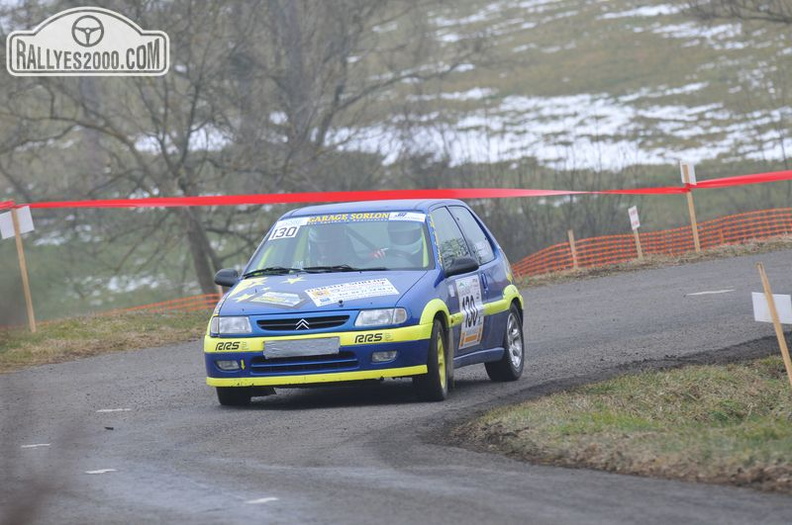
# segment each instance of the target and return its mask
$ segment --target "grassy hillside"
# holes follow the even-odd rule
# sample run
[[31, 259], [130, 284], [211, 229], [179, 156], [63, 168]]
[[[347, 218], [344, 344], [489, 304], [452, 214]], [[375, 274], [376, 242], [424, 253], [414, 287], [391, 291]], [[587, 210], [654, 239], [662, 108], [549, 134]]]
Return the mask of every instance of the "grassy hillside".
[[[788, 135], [792, 113], [792, 47], [788, 27], [755, 23], [717, 22], [708, 26], [689, 17], [675, 1], [457, 0], [427, 14], [434, 50], [419, 69], [440, 68], [463, 43], [480, 50], [441, 79], [419, 84], [408, 79], [365, 105], [353, 132], [345, 129], [354, 123], [336, 122], [338, 135], [348, 138], [330, 164], [325, 157], [323, 185], [336, 189], [465, 186], [509, 186], [564, 189], [598, 189], [679, 184], [678, 160], [696, 162], [699, 179], [787, 169], [792, 140]], [[75, 214], [66, 211], [35, 215], [37, 231], [26, 236], [34, 299], [43, 319], [143, 303], [198, 292], [183, 233], [175, 222], [163, 222], [157, 241], [132, 252], [128, 233], [144, 221], [158, 221], [162, 213], [131, 214], [117, 210]], [[486, 219], [513, 262], [549, 244], [565, 241], [567, 229], [574, 229], [577, 237], [629, 232], [626, 208], [638, 204], [644, 232], [687, 224], [686, 200], [680, 196], [634, 198], [593, 196], [573, 199], [533, 199], [472, 203]], [[696, 202], [700, 221], [752, 209], [786, 206], [792, 201], [792, 183], [697, 192]], [[81, 176], [90, 170], [89, 157], [79, 143], [75, 147], [47, 148], [25, 167], [31, 181], [28, 190], [37, 195], [35, 181], [66, 194], [85, 183]], [[212, 238], [227, 266], [243, 264], [272, 218], [289, 207], [255, 210], [233, 223], [240, 235]], [[18, 269], [13, 241], [0, 242], [1, 321], [20, 318]], [[392, 23], [375, 29], [378, 41], [395, 45], [413, 37], [410, 27]], [[261, 191], [261, 187], [228, 177], [217, 191], [224, 193]], [[20, 198], [0, 183], [0, 196]], [[381, 157], [351, 152], [380, 153]]]
[[[484, 59], [460, 66], [454, 74], [434, 86], [405, 84], [399, 89], [404, 99], [421, 101], [426, 150], [448, 153], [453, 163], [498, 161], [537, 157], [543, 165], [557, 169], [584, 168], [618, 169], [631, 164], [675, 164], [678, 159], [699, 162], [772, 161], [782, 166], [785, 150], [792, 150], [792, 139], [787, 136], [792, 96], [789, 60], [792, 50], [788, 28], [770, 24], [723, 22], [707, 25], [693, 19], [680, 8], [680, 2], [613, 0], [603, 2], [527, 0], [521, 1], [465, 0], [432, 15], [439, 45], [484, 36], [489, 49]], [[393, 115], [381, 117], [395, 127], [398, 121]]]

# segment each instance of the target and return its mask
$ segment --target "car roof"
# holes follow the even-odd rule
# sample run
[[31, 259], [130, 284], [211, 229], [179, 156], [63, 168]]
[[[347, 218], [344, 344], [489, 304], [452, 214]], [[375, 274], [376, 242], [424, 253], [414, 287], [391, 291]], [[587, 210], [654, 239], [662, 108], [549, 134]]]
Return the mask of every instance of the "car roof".
[[293, 217], [316, 215], [345, 213], [362, 212], [395, 211], [414, 211], [427, 212], [441, 205], [461, 205], [467, 207], [467, 205], [461, 201], [453, 199], [406, 199], [402, 200], [387, 200], [348, 202], [309, 206], [293, 210], [283, 215], [282, 219]]

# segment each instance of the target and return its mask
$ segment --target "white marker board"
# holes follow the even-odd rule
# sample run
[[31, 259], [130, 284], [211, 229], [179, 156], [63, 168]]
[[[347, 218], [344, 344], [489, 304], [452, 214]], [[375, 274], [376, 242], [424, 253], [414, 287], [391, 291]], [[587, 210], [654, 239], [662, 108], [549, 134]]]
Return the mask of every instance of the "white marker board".
[[[773, 294], [776, 309], [781, 323], [786, 324], [792, 324], [792, 296], [780, 294]], [[752, 292], [753, 305], [755, 321], [760, 322], [772, 322], [769, 307], [764, 293]]]
[[637, 206], [631, 206], [628, 210], [632, 230], [634, 231], [640, 228], [640, 222], [638, 213]]
[[[30, 208], [26, 206], [17, 209], [17, 216], [19, 223], [20, 234], [26, 233], [34, 230]], [[0, 236], [3, 239], [14, 237], [14, 231], [12, 213], [11, 211], [0, 214]]]

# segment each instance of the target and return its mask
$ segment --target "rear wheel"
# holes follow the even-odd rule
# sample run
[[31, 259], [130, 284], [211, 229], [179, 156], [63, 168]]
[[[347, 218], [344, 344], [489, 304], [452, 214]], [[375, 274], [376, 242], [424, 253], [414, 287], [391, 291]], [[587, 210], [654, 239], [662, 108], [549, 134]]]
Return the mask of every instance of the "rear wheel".
[[246, 406], [250, 404], [252, 392], [250, 387], [216, 387], [217, 395], [219, 403], [224, 406]]
[[491, 380], [501, 382], [518, 380], [521, 375], [524, 367], [524, 348], [522, 322], [520, 313], [516, 306], [512, 305], [509, 311], [506, 324], [506, 328], [503, 341], [504, 353], [502, 357], [499, 361], [485, 363], [487, 373]]
[[449, 380], [446, 346], [445, 332], [441, 323], [439, 320], [435, 320], [433, 326], [429, 349], [429, 353], [427, 365], [428, 369], [428, 374], [413, 377], [413, 384], [419, 397], [423, 400], [428, 401], [441, 401], [446, 399], [448, 394]]

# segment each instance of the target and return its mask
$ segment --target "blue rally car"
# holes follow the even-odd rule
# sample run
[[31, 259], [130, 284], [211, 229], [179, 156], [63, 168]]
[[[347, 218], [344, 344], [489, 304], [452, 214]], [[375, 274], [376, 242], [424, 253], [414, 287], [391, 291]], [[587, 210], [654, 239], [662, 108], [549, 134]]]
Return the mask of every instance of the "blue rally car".
[[523, 328], [523, 298], [515, 285], [509, 263], [493, 236], [467, 205], [458, 200], [396, 200], [312, 206], [294, 210], [282, 216], [271, 228], [240, 276], [236, 270], [220, 270], [214, 278], [217, 284], [231, 288], [215, 308], [203, 343], [208, 385], [215, 387], [221, 405], [248, 405], [252, 397], [274, 393], [273, 387], [298, 387], [389, 378], [410, 378], [421, 399], [437, 401], [446, 399], [455, 368], [483, 363], [491, 380], [514, 381], [521, 376], [524, 364]]

